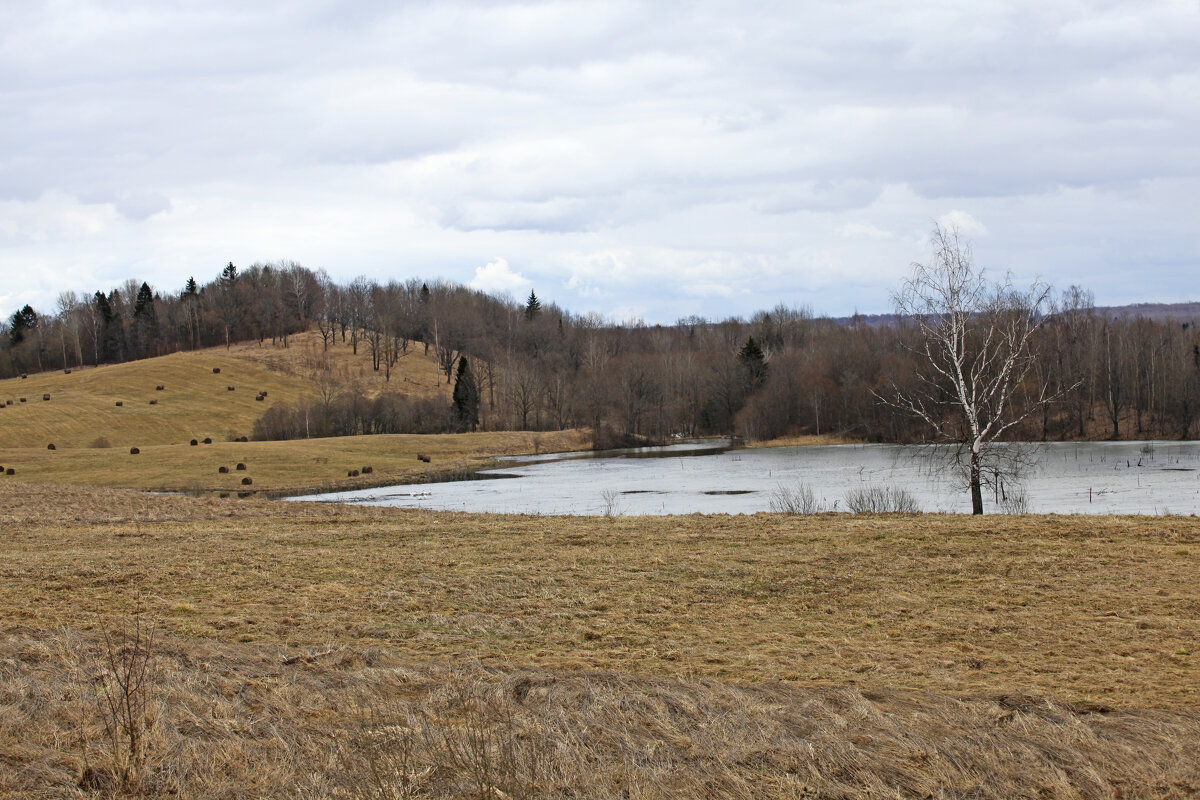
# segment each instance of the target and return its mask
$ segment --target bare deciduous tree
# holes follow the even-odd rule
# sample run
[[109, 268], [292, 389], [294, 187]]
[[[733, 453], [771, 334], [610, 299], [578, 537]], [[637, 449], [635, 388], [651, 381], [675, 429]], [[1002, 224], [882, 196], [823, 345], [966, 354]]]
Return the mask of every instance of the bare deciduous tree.
[[982, 484], [1001, 480], [1016, 467], [995, 446], [1002, 435], [1051, 398], [1045, 384], [1032, 381], [1036, 352], [1031, 346], [1033, 336], [1042, 323], [1051, 289], [1038, 280], [1026, 291], [1015, 289], [1009, 279], [994, 285], [973, 262], [969, 245], [961, 239], [958, 230], [936, 226], [933, 232], [933, 259], [927, 264], [914, 263], [912, 275], [893, 298], [897, 312], [916, 326], [919, 335], [913, 348], [919, 359], [918, 381], [905, 392], [893, 385], [891, 394], [880, 399], [925, 421], [938, 441], [949, 446], [970, 490], [973, 514], [983, 514]]

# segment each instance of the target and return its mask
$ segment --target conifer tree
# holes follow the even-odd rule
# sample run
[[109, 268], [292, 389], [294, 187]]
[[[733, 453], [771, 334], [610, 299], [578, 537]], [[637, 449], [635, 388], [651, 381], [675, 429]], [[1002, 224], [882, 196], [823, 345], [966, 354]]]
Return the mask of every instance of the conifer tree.
[[541, 312], [541, 303], [532, 289], [526, 303], [524, 314], [526, 320], [532, 320]]
[[459, 361], [452, 398], [456, 417], [461, 428], [471, 431], [475, 430], [479, 423], [479, 408], [480, 392], [466, 357], [461, 357]]

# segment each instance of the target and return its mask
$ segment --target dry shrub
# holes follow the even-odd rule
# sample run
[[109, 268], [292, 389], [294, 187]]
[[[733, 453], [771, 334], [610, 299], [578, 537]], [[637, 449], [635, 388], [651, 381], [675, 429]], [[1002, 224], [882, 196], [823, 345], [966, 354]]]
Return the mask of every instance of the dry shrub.
[[152, 405], [156, 405], [158, 403], [157, 399], [152, 399], [148, 401], [148, 404]]
[[160, 384], [156, 386], [156, 391], [163, 391], [165, 387], [163, 387], [165, 386]]
[[99, 436], [90, 443], [89, 447], [96, 449], [106, 449], [112, 446], [110, 441], [106, 438], [102, 436]]
[[772, 512], [796, 515], [805, 515], [821, 513], [827, 510], [824, 500], [818, 500], [810, 486], [806, 484], [799, 484], [794, 487], [790, 487], [779, 484], [771, 494], [769, 505]]
[[227, 386], [227, 391], [235, 391], [235, 387], [231, 385], [229, 386]]
[[848, 510], [857, 513], [920, 513], [920, 507], [915, 497], [900, 487], [871, 485], [852, 490], [846, 494], [845, 500]]
[[111, 632], [107, 626], [102, 626], [104, 645], [104, 665], [93, 679], [96, 706], [103, 728], [105, 761], [94, 768], [90, 763], [89, 750], [86, 744], [84, 750], [85, 766], [80, 782], [81, 788], [104, 789], [114, 784], [126, 792], [137, 792], [143, 788], [148, 756], [148, 740], [153, 720], [151, 704], [155, 678], [154, 663], [155, 629], [153, 623], [145, 623], [140, 615], [135, 613], [131, 620], [123, 620]]

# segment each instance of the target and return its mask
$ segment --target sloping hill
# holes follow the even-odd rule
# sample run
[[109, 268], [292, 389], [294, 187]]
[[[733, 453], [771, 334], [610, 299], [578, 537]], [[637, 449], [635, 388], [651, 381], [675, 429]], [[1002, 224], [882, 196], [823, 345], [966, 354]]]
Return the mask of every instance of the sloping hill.
[[[185, 444], [192, 438], [222, 441], [250, 434], [253, 423], [274, 401], [292, 402], [314, 391], [314, 378], [326, 370], [339, 382], [356, 382], [371, 394], [384, 386], [383, 372], [374, 373], [366, 347], [360, 346], [356, 356], [348, 344], [337, 344], [325, 353], [315, 333], [293, 337], [288, 348], [251, 344], [181, 353], [138, 361], [58, 373], [31, 374], [26, 378], [0, 379], [0, 448], [33, 447], [79, 448], [108, 445], [115, 447]], [[437, 384], [435, 363], [419, 344], [393, 368], [389, 388], [405, 393], [424, 395], [449, 391], [448, 386]], [[255, 400], [260, 391], [268, 394], [263, 401]]]

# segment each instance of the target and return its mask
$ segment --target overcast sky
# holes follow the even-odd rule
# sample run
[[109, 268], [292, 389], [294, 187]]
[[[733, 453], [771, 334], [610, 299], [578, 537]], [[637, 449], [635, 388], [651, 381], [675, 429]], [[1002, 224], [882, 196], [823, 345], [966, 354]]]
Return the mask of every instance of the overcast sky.
[[1200, 299], [1200, 2], [728, 2], [266, 2], [0, 2], [0, 312], [7, 316], [26, 302], [49, 312], [61, 290], [93, 293], [134, 277], [162, 291], [178, 291], [189, 274], [210, 281], [224, 264], [291, 259], [344, 281], [360, 274], [379, 280], [440, 277], [523, 298], [531, 290], [573, 312], [667, 323], [692, 314], [717, 318], [787, 304], [830, 315], [889, 311], [889, 296], [914, 261], [927, 257], [926, 236], [936, 221], [958, 225], [972, 240], [977, 261], [994, 274], [1092, 288], [1099, 304]]

